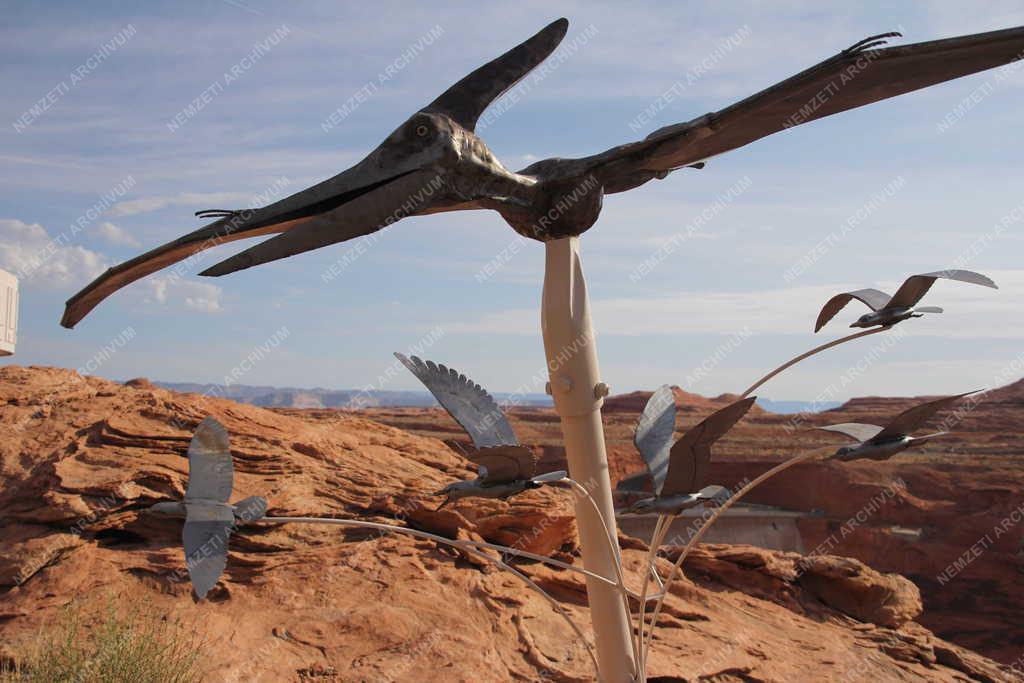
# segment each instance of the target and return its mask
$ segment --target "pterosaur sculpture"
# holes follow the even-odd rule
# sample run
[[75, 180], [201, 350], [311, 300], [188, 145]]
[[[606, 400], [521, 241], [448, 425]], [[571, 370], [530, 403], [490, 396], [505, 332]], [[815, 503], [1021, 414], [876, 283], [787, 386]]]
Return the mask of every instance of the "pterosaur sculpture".
[[964, 397], [975, 392], [968, 392], [963, 394], [944, 397], [920, 404], [904, 411], [891, 420], [884, 428], [876, 425], [860, 423], [844, 423], [820, 427], [819, 429], [842, 434], [856, 441], [856, 445], [840, 447], [829, 459], [848, 461], [862, 459], [885, 460], [902, 451], [924, 444], [933, 439], [948, 434], [944, 431], [913, 438], [912, 433], [921, 427], [938, 412], [950, 407]]
[[233, 488], [233, 467], [227, 430], [211, 416], [198, 425], [188, 449], [188, 484], [183, 501], [159, 502], [149, 508], [150, 513], [184, 518], [183, 542], [187, 567], [196, 599], [200, 601], [217, 582], [226, 564], [228, 542], [232, 531], [238, 524], [256, 521], [264, 517], [267, 509], [267, 500], [259, 496], [251, 496], [233, 505], [229, 503]]
[[218, 276], [375, 232], [407, 216], [476, 209], [496, 210], [517, 233], [542, 241], [580, 235], [597, 221], [604, 195], [626, 191], [777, 132], [824, 117], [1011, 62], [1024, 51], [1024, 27], [896, 47], [880, 48], [896, 32], [869, 37], [800, 73], [724, 109], [657, 130], [643, 140], [620, 145], [591, 156], [575, 159], [549, 158], [515, 172], [507, 170], [473, 131], [481, 114], [493, 101], [551, 55], [567, 32], [568, 20], [559, 19], [505, 54], [472, 72], [402, 124], [359, 164], [327, 180], [262, 208], [198, 213], [202, 217], [219, 217], [215, 222], [108, 270], [68, 301], [61, 324], [72, 328], [107, 296], [130, 283], [211, 247], [245, 238], [282, 233], [203, 271], [201, 275]]
[[820, 312], [815, 325], [816, 333], [833, 318], [846, 304], [855, 299], [867, 305], [871, 312], [863, 315], [849, 327], [853, 328], [868, 328], [876, 326], [890, 326], [913, 317], [920, 317], [925, 313], [942, 313], [944, 309], [937, 307], [917, 307], [916, 305], [925, 295], [937, 279], [948, 279], [975, 284], [997, 289], [997, 285], [987, 276], [968, 270], [952, 269], [909, 276], [893, 296], [879, 290], [870, 288], [837, 294], [826, 303]]
[[549, 482], [560, 481], [568, 475], [564, 470], [537, 475], [537, 457], [531, 450], [519, 443], [507, 418], [492, 397], [482, 387], [458, 372], [443, 365], [396, 353], [396, 357], [419, 379], [452, 417], [469, 435], [477, 450], [466, 457], [478, 466], [478, 476], [474, 480], [451, 483], [434, 494], [447, 496], [438, 509], [454, 500], [470, 497], [496, 498], [505, 499]]

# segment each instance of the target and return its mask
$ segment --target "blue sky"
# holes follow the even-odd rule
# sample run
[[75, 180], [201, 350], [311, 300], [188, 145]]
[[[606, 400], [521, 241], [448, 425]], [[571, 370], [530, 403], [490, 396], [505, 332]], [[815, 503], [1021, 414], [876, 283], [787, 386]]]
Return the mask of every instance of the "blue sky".
[[[319, 275], [347, 251], [342, 244], [219, 279], [154, 276], [117, 293], [71, 332], [58, 326], [64, 300], [106, 267], [203, 225], [191, 213], [203, 208], [234, 208], [296, 192], [357, 162], [410, 115], [458, 79], [562, 15], [572, 22], [555, 69], [497, 106], [482, 136], [508, 167], [517, 169], [541, 157], [587, 155], [729, 104], [788, 76], [871, 34], [900, 29], [910, 42], [1023, 25], [1024, 9], [1014, 2], [926, 3], [732, 3], [482, 3], [229, 3], [5, 3], [0, 45], [4, 96], [0, 112], [0, 267], [13, 271], [51, 244], [55, 252], [23, 282], [19, 353], [7, 363], [86, 367], [105, 377], [299, 386], [416, 388], [414, 377], [389, 373], [392, 350], [406, 351], [428, 340], [424, 355], [458, 367], [494, 391], [542, 391], [539, 312], [543, 246], [520, 241], [495, 213], [467, 212], [402, 220], [327, 284]], [[1024, 68], [982, 74], [796, 128], [713, 160], [704, 171], [682, 171], [628, 193], [608, 196], [600, 222], [582, 239], [604, 377], [616, 393], [671, 382], [705, 394], [741, 390], [780, 361], [843, 332], [861, 310], [849, 308], [819, 335], [811, 334], [818, 308], [834, 292], [870, 286], [892, 290], [906, 275], [960, 265], [990, 274], [1001, 286], [999, 292], [948, 281], [937, 284], [924, 303], [945, 307], [946, 314], [912, 321], [882, 346], [880, 334], [810, 361], [768, 384], [762, 394], [779, 400], [964, 391], [1021, 375], [1024, 199], [1020, 176]], [[639, 278], [637, 269], [675, 235], [673, 251]], [[202, 262], [209, 265], [243, 247], [229, 244]], [[330, 117], [362, 91], [354, 110]], [[493, 276], [480, 276], [487, 263], [500, 264]]]

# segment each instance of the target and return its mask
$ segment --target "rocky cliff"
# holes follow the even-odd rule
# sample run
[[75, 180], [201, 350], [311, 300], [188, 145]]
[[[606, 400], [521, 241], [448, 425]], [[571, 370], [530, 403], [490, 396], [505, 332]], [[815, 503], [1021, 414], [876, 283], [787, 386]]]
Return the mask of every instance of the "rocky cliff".
[[[150, 503], [183, 495], [188, 437], [201, 418], [212, 414], [231, 431], [238, 498], [257, 494], [269, 497], [272, 514], [351, 516], [413, 527], [457, 538], [476, 538], [514, 545], [574, 562], [578, 555], [569, 494], [558, 490], [533, 491], [510, 502], [466, 501], [439, 512], [428, 492], [471, 473], [465, 461], [440, 441], [356, 415], [330, 411], [281, 413], [197, 395], [177, 394], [142, 381], [121, 385], [54, 368], [0, 368], [0, 418], [7, 436], [0, 443], [0, 642], [3, 656], [16, 658], [58, 608], [72, 600], [111, 595], [180, 620], [203, 636], [208, 681], [594, 680], [585, 646], [543, 599], [517, 585], [515, 578], [427, 541], [302, 525], [244, 527], [233, 537], [227, 570], [209, 600], [194, 605], [182, 577], [181, 522], [151, 518], [142, 512]], [[792, 681], [796, 680], [975, 681], [1024, 680], [1008, 668], [937, 637], [915, 621], [921, 609], [919, 591], [905, 578], [872, 570], [858, 561], [824, 554], [812, 559], [738, 546], [702, 546], [686, 564], [687, 580], [678, 582], [667, 603], [652, 652], [651, 671], [657, 681]], [[585, 629], [585, 588], [575, 573], [520, 561], [516, 566], [555, 596]], [[636, 586], [644, 545], [624, 538], [624, 559], [631, 583]], [[557, 459], [551, 444], [538, 444], [545, 458]]]

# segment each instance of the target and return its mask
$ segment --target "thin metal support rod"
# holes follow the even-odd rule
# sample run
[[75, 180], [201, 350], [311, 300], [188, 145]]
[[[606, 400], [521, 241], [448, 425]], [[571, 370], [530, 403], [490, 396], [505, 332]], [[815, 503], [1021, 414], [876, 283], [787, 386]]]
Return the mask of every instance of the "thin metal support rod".
[[[576, 492], [584, 497], [590, 502], [594, 514], [601, 518], [605, 532], [608, 545], [608, 551], [616, 556], [615, 569], [619, 592], [626, 615], [630, 613], [628, 598], [617, 539], [613, 538], [611, 530], [606, 523], [596, 502], [587, 489], [569, 476], [562, 480], [568, 482]], [[634, 661], [639, 662], [640, 653], [637, 638], [631, 636], [630, 643], [633, 654]], [[640, 679], [644, 677], [641, 672]]]
[[654, 565], [656, 544], [661, 533], [662, 527], [665, 521], [665, 516], [659, 515], [652, 534], [649, 550], [644, 560], [644, 577], [641, 587], [637, 619], [637, 632], [636, 639], [639, 644], [639, 650], [638, 665], [641, 672], [641, 681], [646, 681], [646, 668], [643, 659], [644, 636], [646, 625], [645, 617], [648, 586], [651, 572], [655, 570]]
[[[474, 542], [457, 541], [426, 532], [386, 524], [357, 520], [309, 517], [264, 517], [256, 522], [323, 524], [371, 529], [393, 533], [404, 534], [437, 542], [461, 549], [470, 554], [493, 564], [501, 569], [514, 575], [549, 602], [554, 609], [560, 614], [580, 639], [587, 651], [599, 680], [601, 680], [598, 662], [593, 648], [582, 631], [559, 602], [525, 574], [497, 558], [491, 557], [476, 547]], [[493, 546], [496, 548], [509, 549], [503, 546]]]
[[790, 360], [772, 371], [763, 377], [746, 390], [740, 397], [741, 399], [747, 397], [758, 388], [769, 380], [790, 367], [803, 360], [818, 353], [848, 341], [878, 333], [890, 329], [891, 326], [883, 326], [878, 328], [868, 330], [849, 335], [832, 341], [814, 348]]
[[655, 606], [645, 648], [641, 655], [646, 659], [660, 612], [672, 583], [677, 576], [681, 574], [681, 566], [691, 550], [719, 517], [758, 485], [791, 467], [815, 457], [823, 454], [823, 449], [814, 449], [785, 461], [765, 472], [744, 486], [720, 506], [715, 511], [688, 542], [675, 562], [666, 579], [663, 594]]
[[645, 562], [650, 571], [645, 571], [645, 578], [641, 593], [638, 620], [639, 664], [641, 672], [641, 682], [645, 683], [647, 673], [645, 639], [646, 622], [645, 617], [647, 599], [647, 578], [653, 573], [658, 579], [661, 589], [659, 600], [664, 597], [667, 586], [660, 578], [657, 573], [656, 564], [657, 553], [669, 531], [675, 515], [659, 515]]
[[460, 547], [469, 546], [494, 550], [498, 552], [519, 556], [602, 581], [610, 585], [617, 586], [617, 582], [613, 579], [599, 575], [577, 566], [559, 561], [553, 558], [510, 547], [483, 541], [468, 540], [455, 540], [414, 529], [358, 520], [344, 520], [340, 519], [312, 517], [308, 518], [265, 517], [255, 521], [260, 522], [266, 521], [280, 523], [294, 522], [336, 524], [342, 522], [347, 526], [354, 526], [396, 532]]

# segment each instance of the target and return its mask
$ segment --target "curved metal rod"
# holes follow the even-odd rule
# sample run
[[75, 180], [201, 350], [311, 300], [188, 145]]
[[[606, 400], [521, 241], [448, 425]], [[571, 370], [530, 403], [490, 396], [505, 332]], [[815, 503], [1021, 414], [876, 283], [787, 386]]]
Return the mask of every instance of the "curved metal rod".
[[744, 486], [720, 506], [715, 511], [688, 542], [675, 562], [666, 579], [662, 597], [656, 603], [652, 618], [651, 626], [648, 633], [646, 647], [642, 655], [645, 659], [650, 646], [663, 603], [668, 594], [672, 581], [681, 573], [681, 565], [691, 550], [723, 512], [728, 509], [754, 488], [768, 479], [795, 465], [822, 454], [826, 450], [818, 448], [804, 453], [785, 461], [765, 472]]
[[659, 541], [661, 537], [663, 527], [667, 527], [671, 522], [666, 523], [666, 515], [659, 515], [651, 539], [651, 543], [644, 564], [644, 577], [641, 588], [637, 621], [637, 637], [639, 644], [640, 657], [639, 666], [642, 672], [641, 681], [646, 681], [646, 666], [643, 660], [644, 642], [644, 635], [646, 627], [645, 615], [647, 598], [647, 590], [651, 572], [656, 571], [654, 564], [657, 549], [660, 545]]
[[[647, 556], [645, 560], [648, 570], [644, 572], [643, 586], [640, 590], [640, 612], [637, 618], [637, 637], [640, 642], [640, 670], [642, 674], [640, 679], [642, 683], [647, 683], [647, 651], [644, 645], [644, 632], [647, 627], [647, 622], [643, 619], [647, 608], [647, 582], [652, 571], [657, 578], [657, 568], [654, 563], [658, 549], [664, 544], [676, 515], [658, 515], [654, 530], [650, 538], [650, 546], [647, 550]], [[668, 584], [662, 583], [662, 591], [658, 596], [659, 600], [665, 597]]]
[[526, 575], [499, 559], [491, 557], [474, 546], [476, 542], [457, 541], [423, 531], [368, 521], [311, 517], [265, 517], [255, 522], [284, 523], [300, 523], [323, 524], [367, 528], [395, 533], [400, 533], [449, 545], [463, 550], [479, 558], [492, 563], [516, 576], [548, 601], [552, 606], [565, 620], [584, 644], [598, 676], [599, 668], [593, 648], [582, 631], [575, 623], [557, 600]]
[[[575, 480], [566, 476], [562, 481], [569, 483], [575, 491], [584, 496], [590, 503], [595, 513], [602, 523], [610, 552], [615, 559], [615, 566], [619, 592], [627, 617], [630, 612], [628, 598], [622, 566], [620, 549], [616, 539], [613, 539], [611, 531], [596, 502], [587, 490]], [[639, 661], [640, 651], [637, 638], [631, 637], [630, 642], [636, 667], [641, 669], [640, 677], [644, 676]], [[637, 676], [637, 670], [634, 668], [634, 680]]]
[[740, 397], [740, 399], [748, 397], [754, 391], [759, 387], [778, 374], [799, 362], [813, 355], [843, 343], [862, 337], [867, 336], [890, 329], [893, 325], [889, 325], [852, 334], [832, 341], [814, 348], [794, 358], [767, 374], [746, 390]]
[[562, 562], [553, 558], [506, 546], [499, 545], [481, 541], [466, 540], [461, 542], [471, 544], [478, 547], [487, 548], [541, 562], [558, 568], [567, 570], [602, 581], [614, 586], [618, 585], [616, 581], [602, 575], [574, 565]]

